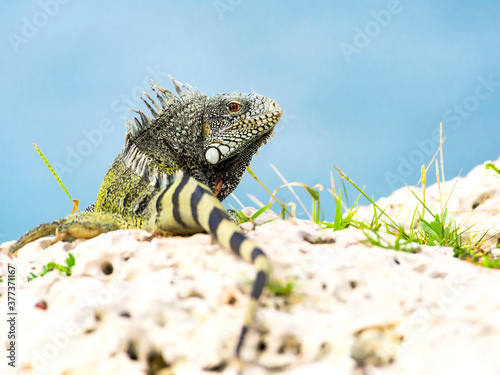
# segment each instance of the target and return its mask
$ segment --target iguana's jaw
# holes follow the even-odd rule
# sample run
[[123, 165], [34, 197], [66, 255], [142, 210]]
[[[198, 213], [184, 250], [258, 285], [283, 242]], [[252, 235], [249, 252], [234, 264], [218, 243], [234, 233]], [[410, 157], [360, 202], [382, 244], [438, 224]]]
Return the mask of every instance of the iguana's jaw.
[[209, 188], [213, 191], [216, 197], [221, 201], [225, 199], [238, 185], [252, 158], [257, 152], [258, 148], [268, 140], [273, 134], [273, 130], [271, 130], [266, 133], [261, 134], [259, 138], [254, 140], [239, 152], [213, 166], [207, 173], [208, 183]]
[[275, 100], [270, 100], [267, 110], [265, 113], [247, 120], [242, 116], [234, 123], [229, 126], [219, 134], [205, 147], [205, 159], [209, 164], [216, 165], [221, 162], [237, 157], [241, 150], [245, 150], [252, 149], [256, 151], [271, 136], [274, 129], [282, 114], [282, 110]]

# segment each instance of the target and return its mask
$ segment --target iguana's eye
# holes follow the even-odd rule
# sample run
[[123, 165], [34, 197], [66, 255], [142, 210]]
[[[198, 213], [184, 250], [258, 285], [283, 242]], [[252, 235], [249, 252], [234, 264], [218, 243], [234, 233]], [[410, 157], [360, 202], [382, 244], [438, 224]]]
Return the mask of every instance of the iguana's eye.
[[241, 107], [241, 105], [239, 103], [235, 102], [231, 102], [228, 104], [228, 108], [230, 112], [238, 112]]

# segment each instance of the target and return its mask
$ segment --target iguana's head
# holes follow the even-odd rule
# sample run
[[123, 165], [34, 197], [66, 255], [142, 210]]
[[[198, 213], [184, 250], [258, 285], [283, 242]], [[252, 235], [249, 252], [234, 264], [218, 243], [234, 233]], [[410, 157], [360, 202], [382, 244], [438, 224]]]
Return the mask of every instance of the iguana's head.
[[203, 148], [202, 154], [206, 162], [209, 180], [209, 185], [219, 198], [224, 197], [231, 193], [239, 183], [243, 174], [251, 159], [261, 145], [267, 142], [282, 114], [282, 110], [276, 101], [258, 94], [236, 93], [222, 94], [207, 98], [202, 126]]
[[221, 94], [208, 98], [203, 119], [202, 132], [204, 139], [204, 157], [208, 164], [215, 165], [236, 155], [255, 145], [259, 147], [268, 137], [272, 132], [282, 113], [280, 106], [274, 101], [258, 94], [233, 93], [229, 94]]
[[177, 92], [177, 96], [155, 84], [152, 88], [158, 100], [156, 101], [146, 94], [152, 105], [145, 101], [154, 118], [150, 118], [140, 111], [136, 111], [141, 119], [134, 119], [135, 123], [129, 121], [125, 147], [122, 153], [128, 166], [146, 179], [157, 181], [158, 172], [171, 173], [180, 168], [199, 181], [209, 186], [217, 197], [222, 200], [236, 188], [257, 149], [270, 137], [282, 113], [280, 106], [273, 100], [257, 94], [236, 93], [222, 94], [209, 97], [188, 85], [184, 85], [172, 79]]

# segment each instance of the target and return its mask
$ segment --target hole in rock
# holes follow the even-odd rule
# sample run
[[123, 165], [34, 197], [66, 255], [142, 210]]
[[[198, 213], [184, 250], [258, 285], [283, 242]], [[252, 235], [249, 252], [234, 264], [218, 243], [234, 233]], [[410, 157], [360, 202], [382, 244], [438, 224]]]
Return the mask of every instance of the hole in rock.
[[257, 347], [257, 351], [259, 352], [263, 352], [267, 349], [267, 345], [266, 342], [265, 342], [261, 340], [261, 341], [258, 342]]
[[156, 351], [153, 351], [148, 354], [147, 359], [148, 368], [147, 369], [147, 375], [155, 375], [159, 373], [163, 369], [170, 367], [171, 365], [165, 361], [160, 353]]
[[296, 337], [289, 335], [285, 336], [282, 345], [279, 347], [278, 352], [279, 354], [290, 353], [297, 355], [301, 354], [301, 344], [297, 339]]
[[100, 313], [96, 312], [95, 311], [94, 317], [97, 323], [98, 322], [102, 320], [102, 317]]
[[137, 348], [134, 342], [130, 341], [127, 348], [126, 352], [128, 356], [131, 360], [138, 360]]
[[101, 268], [102, 272], [106, 275], [109, 275], [113, 273], [113, 265], [109, 262], [104, 262], [101, 264]]
[[234, 295], [230, 295], [229, 298], [228, 298], [226, 303], [230, 305], [232, 305], [236, 304], [237, 300], [235, 296]]
[[228, 364], [226, 361], [223, 361], [219, 364], [214, 366], [208, 367], [203, 368], [203, 370], [213, 372], [223, 372], [225, 368], [226, 368]]
[[472, 205], [472, 208], [473, 210], [480, 206], [480, 205], [484, 203], [485, 200], [489, 198], [488, 193], [484, 193], [480, 195]]
[[316, 360], [319, 360], [325, 357], [331, 350], [330, 346], [328, 342], [322, 342], [319, 348], [318, 353], [316, 357]]

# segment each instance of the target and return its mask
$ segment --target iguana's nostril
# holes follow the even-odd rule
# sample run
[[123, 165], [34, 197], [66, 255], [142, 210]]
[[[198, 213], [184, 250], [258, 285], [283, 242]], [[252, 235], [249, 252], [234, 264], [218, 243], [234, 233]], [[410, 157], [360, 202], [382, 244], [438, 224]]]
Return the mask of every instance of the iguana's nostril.
[[269, 107], [270, 105], [270, 110], [276, 111], [280, 111], [278, 112], [282, 113], [282, 110], [278, 103], [274, 100], [270, 100]]

